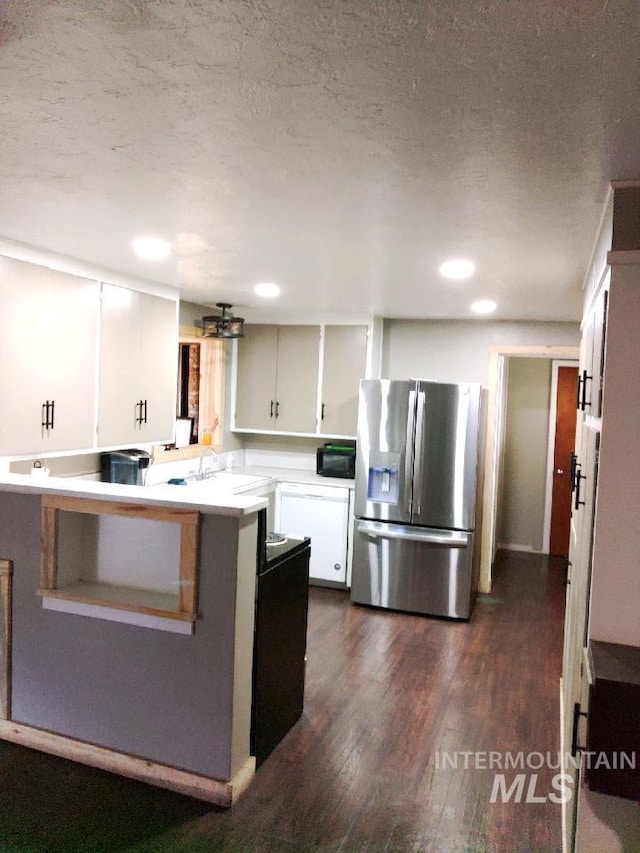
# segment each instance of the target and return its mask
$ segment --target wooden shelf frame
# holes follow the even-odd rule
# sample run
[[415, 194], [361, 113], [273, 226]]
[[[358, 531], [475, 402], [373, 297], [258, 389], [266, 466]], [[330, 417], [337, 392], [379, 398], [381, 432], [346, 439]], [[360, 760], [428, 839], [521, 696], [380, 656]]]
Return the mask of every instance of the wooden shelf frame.
[[[41, 499], [41, 551], [40, 584], [37, 594], [43, 597], [57, 598], [121, 610], [126, 610], [148, 615], [193, 622], [197, 617], [198, 595], [198, 569], [200, 526], [200, 513], [196, 511], [62, 496], [43, 495]], [[174, 596], [153, 591], [111, 584], [89, 583], [80, 580], [58, 588], [59, 511], [82, 514], [101, 515], [114, 515], [180, 524], [180, 546], [178, 594]]]

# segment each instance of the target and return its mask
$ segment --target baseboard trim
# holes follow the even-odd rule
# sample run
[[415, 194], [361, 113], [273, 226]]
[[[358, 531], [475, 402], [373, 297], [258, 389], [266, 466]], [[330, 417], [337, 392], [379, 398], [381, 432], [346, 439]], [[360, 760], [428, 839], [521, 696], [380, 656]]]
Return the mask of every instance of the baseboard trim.
[[26, 725], [0, 719], [0, 739], [140, 781], [228, 808], [232, 806], [250, 783], [255, 773], [255, 757], [250, 757], [232, 779], [227, 781], [208, 777], [77, 740]]

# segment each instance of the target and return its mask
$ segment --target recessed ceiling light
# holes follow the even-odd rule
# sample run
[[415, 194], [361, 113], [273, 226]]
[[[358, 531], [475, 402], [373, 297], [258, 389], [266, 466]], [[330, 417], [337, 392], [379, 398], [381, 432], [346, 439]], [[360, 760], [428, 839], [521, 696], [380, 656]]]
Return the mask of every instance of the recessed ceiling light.
[[479, 300], [471, 304], [471, 311], [477, 314], [489, 314], [495, 311], [497, 307], [497, 303], [492, 300]]
[[132, 245], [137, 256], [145, 260], [158, 261], [166, 259], [169, 255], [171, 251], [171, 245], [166, 241], [156, 237], [144, 235], [134, 239]]
[[441, 264], [439, 268], [440, 274], [444, 277], [457, 280], [469, 278], [475, 271], [475, 264], [467, 259], [449, 259]]
[[259, 296], [265, 298], [272, 298], [277, 297], [280, 293], [280, 288], [277, 284], [269, 282], [263, 282], [255, 285], [254, 292]]

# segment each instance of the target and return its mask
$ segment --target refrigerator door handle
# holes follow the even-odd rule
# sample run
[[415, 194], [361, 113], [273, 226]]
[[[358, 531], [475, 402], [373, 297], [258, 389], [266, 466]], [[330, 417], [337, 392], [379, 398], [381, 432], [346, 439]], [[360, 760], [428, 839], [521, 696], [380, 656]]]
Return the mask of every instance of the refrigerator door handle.
[[413, 479], [414, 461], [415, 416], [416, 400], [416, 391], [413, 390], [409, 392], [408, 414], [407, 421], [404, 484], [404, 492], [403, 509], [409, 521], [412, 511], [411, 501], [412, 497], [411, 487]]
[[415, 541], [427, 544], [440, 545], [450, 548], [467, 548], [470, 540], [470, 534], [462, 531], [443, 531], [425, 528], [418, 528], [402, 525], [391, 525], [378, 522], [358, 521], [356, 527], [357, 533], [373, 538], [396, 539]]
[[419, 515], [421, 510], [420, 503], [420, 497], [422, 493], [422, 460], [421, 455], [423, 440], [424, 414], [426, 396], [424, 392], [417, 392], [417, 406], [415, 436], [413, 474], [413, 486], [414, 504], [412, 507], [412, 515]]

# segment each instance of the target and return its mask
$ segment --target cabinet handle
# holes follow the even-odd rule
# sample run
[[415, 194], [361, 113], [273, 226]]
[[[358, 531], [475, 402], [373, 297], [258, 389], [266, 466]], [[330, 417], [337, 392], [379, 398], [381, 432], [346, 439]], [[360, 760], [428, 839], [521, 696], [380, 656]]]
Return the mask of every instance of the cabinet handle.
[[593, 377], [587, 374], [586, 368], [582, 373], [582, 377], [578, 379], [578, 409], [585, 411], [587, 407], [591, 407], [591, 402], [586, 400], [586, 382], [591, 381]]
[[321, 405], [321, 420], [324, 420], [325, 416], [325, 405], [324, 401]]
[[571, 490], [572, 494], [575, 490], [576, 484], [577, 462], [577, 455], [573, 452], [571, 453], [570, 470]]
[[141, 400], [137, 402], [135, 407], [136, 411], [135, 423], [140, 427], [144, 421], [143, 418], [143, 408], [144, 402], [141, 398]]
[[50, 414], [48, 427], [53, 430], [55, 426], [55, 399], [50, 402]]
[[55, 401], [51, 401], [47, 400], [42, 406], [41, 425], [42, 429], [47, 431], [54, 428], [54, 409]]
[[144, 411], [143, 418], [143, 423], [147, 425], [147, 399], [144, 400], [143, 413]]
[[576, 510], [578, 510], [580, 506], [585, 506], [585, 501], [580, 500], [580, 484], [582, 479], [586, 479], [588, 478], [580, 473], [580, 467], [578, 464], [576, 467], [575, 492], [575, 501], [574, 505]]
[[581, 393], [582, 377], [578, 373], [577, 384], [577, 388], [576, 407], [579, 411], [581, 407]]
[[270, 417], [273, 417], [274, 413], [274, 402], [272, 399], [270, 402]]
[[580, 710], [581, 707], [579, 703], [575, 703], [574, 707], [572, 731], [571, 750], [571, 756], [576, 758], [578, 751], [584, 751], [586, 748], [578, 744], [578, 726], [580, 717], [588, 717], [587, 713]]
[[279, 401], [275, 401], [275, 418], [277, 419], [279, 416]]

